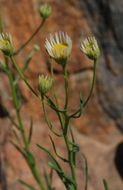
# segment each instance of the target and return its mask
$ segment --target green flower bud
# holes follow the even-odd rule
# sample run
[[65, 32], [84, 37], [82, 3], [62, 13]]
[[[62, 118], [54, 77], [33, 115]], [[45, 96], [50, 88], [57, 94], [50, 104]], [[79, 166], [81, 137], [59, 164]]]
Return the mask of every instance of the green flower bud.
[[85, 53], [88, 58], [92, 60], [97, 60], [99, 58], [100, 54], [100, 50], [98, 46], [97, 42], [94, 36], [90, 37], [89, 37], [85, 39], [81, 42], [80, 48], [83, 53]]
[[0, 50], [7, 56], [9, 56], [13, 54], [14, 50], [12, 43], [12, 38], [10, 34], [6, 33], [1, 33], [0, 36]]
[[38, 87], [40, 92], [42, 96], [42, 97], [48, 92], [49, 92], [53, 85], [53, 78], [49, 76], [47, 76], [41, 75], [40, 77], [39, 75]]
[[40, 48], [36, 43], [33, 47], [34, 51], [36, 52], [40, 51]]
[[44, 19], [46, 19], [51, 15], [52, 11], [52, 7], [50, 5], [46, 4], [42, 5], [41, 5], [39, 10], [40, 12], [40, 16]]

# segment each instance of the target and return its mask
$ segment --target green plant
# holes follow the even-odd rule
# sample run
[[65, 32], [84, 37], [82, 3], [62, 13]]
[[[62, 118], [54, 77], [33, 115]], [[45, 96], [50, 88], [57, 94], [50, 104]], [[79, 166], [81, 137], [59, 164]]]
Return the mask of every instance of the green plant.
[[[5, 74], [8, 78], [10, 84], [12, 95], [12, 99], [14, 106], [16, 114], [16, 121], [11, 115], [11, 113], [7, 114], [10, 120], [20, 134], [23, 142], [23, 146], [16, 144], [11, 140], [11, 142], [22, 155], [25, 159], [38, 185], [39, 189], [44, 190], [53, 190], [52, 183], [51, 184], [52, 176], [52, 172], [55, 171], [67, 190], [77, 190], [76, 169], [76, 157], [79, 147], [76, 143], [72, 131], [69, 124], [71, 119], [77, 119], [82, 115], [83, 111], [88, 103], [93, 92], [96, 76], [96, 69], [97, 61], [100, 55], [100, 51], [95, 37], [89, 37], [81, 41], [80, 49], [93, 61], [93, 78], [92, 83], [89, 94], [86, 98], [82, 98], [81, 92], [79, 98], [79, 107], [74, 113], [70, 113], [68, 108], [69, 102], [68, 89], [69, 91], [69, 82], [67, 69], [69, 58], [72, 48], [72, 40], [66, 33], [62, 32], [55, 33], [55, 34], [50, 36], [49, 41], [47, 38], [45, 43], [45, 47], [52, 61], [56, 61], [62, 69], [63, 73], [65, 94], [64, 106], [62, 109], [59, 105], [55, 92], [51, 98], [48, 93], [54, 87], [54, 83], [53, 62], [51, 65], [51, 76], [39, 76], [38, 89], [34, 89], [28, 81], [28, 80], [25, 76], [25, 71], [26, 71], [33, 56], [39, 50], [38, 46], [35, 46], [28, 56], [24, 65], [21, 69], [16, 62], [15, 57], [23, 50], [42, 27], [47, 19], [50, 15], [52, 10], [50, 6], [45, 5], [40, 8], [40, 13], [42, 20], [40, 24], [35, 31], [27, 41], [18, 49], [14, 51], [14, 45], [11, 36], [7, 33], [2, 33], [0, 37], [0, 49], [3, 53], [4, 57], [4, 62], [0, 61], [0, 68]], [[23, 119], [21, 116], [21, 101], [18, 95], [18, 84], [19, 80], [23, 80], [27, 86], [36, 97], [42, 105], [44, 116], [48, 126], [52, 133], [58, 137], [63, 139], [64, 141], [67, 152], [67, 157], [64, 157], [57, 152], [57, 148], [51, 136], [50, 137], [51, 144], [54, 150], [56, 157], [53, 156], [49, 150], [42, 146], [38, 144], [37, 145], [40, 149], [46, 153], [49, 158], [48, 164], [51, 169], [49, 176], [45, 171], [44, 176], [40, 177], [39, 171], [36, 164], [35, 157], [31, 151], [30, 146], [32, 134], [33, 124], [31, 120], [30, 125], [29, 135], [27, 136], [25, 132]], [[56, 114], [58, 118], [60, 124], [61, 130], [60, 135], [56, 130], [49, 118], [47, 112], [45, 104], [47, 104]], [[87, 190], [88, 186], [88, 167], [86, 157], [82, 154], [85, 161], [85, 174], [86, 178], [85, 183], [85, 190]], [[58, 158], [62, 161], [66, 163], [70, 169], [70, 173], [71, 174], [67, 175], [56, 158]], [[20, 180], [20, 182], [28, 188], [32, 190], [36, 190], [36, 188], [25, 182]], [[11, 65], [17, 72], [16, 77], [12, 72]], [[105, 190], [109, 189], [108, 188], [105, 179], [104, 184]], [[18, 140], [17, 132], [13, 131], [17, 140]]]

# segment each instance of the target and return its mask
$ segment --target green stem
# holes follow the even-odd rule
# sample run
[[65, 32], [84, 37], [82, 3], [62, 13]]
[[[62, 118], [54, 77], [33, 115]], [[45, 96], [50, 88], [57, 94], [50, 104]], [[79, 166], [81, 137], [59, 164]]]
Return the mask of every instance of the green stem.
[[[24, 130], [24, 126], [21, 118], [20, 111], [20, 107], [19, 100], [17, 95], [16, 86], [14, 83], [13, 75], [12, 74], [10, 69], [8, 65], [8, 58], [5, 58], [6, 65], [8, 78], [9, 80], [12, 92], [12, 96], [14, 105], [16, 111], [17, 121], [18, 119], [18, 124], [16, 124], [16, 126], [19, 130], [22, 137], [22, 141], [23, 139], [25, 153], [28, 153], [29, 151], [29, 143], [27, 138], [26, 137]], [[28, 164], [31, 170], [33, 175], [39, 186], [41, 190], [45, 190], [45, 189], [41, 180], [39, 176], [38, 170], [37, 169], [35, 165], [34, 166], [30, 163], [30, 159], [28, 158], [27, 157], [26, 161]]]
[[103, 180], [104, 188], [104, 190], [109, 190], [107, 182], [104, 178]]
[[20, 111], [17, 111], [16, 113], [19, 125], [19, 129], [21, 133], [23, 141], [25, 146], [25, 150], [29, 150], [28, 149], [29, 144], [24, 131], [24, 128], [20, 114]]
[[64, 135], [64, 139], [66, 146], [68, 154], [68, 159], [71, 172], [72, 178], [75, 184], [74, 189], [75, 190], [77, 189], [76, 177], [75, 172], [75, 166], [72, 161], [71, 156], [71, 150], [69, 144], [68, 136], [66, 135]]
[[[92, 95], [95, 84], [96, 80], [96, 66], [97, 60], [94, 61], [93, 74], [93, 78], [91, 88], [89, 94], [87, 98], [84, 102], [83, 104], [83, 108], [86, 107], [86, 106]], [[74, 113], [69, 116], [71, 118], [75, 116], [76, 114], [80, 113], [81, 110], [80, 109], [78, 110]]]
[[20, 107], [18, 99], [16, 95], [16, 90], [17, 90], [15, 85], [14, 84], [13, 80], [13, 76], [9, 68], [8, 63], [8, 59], [7, 56], [5, 60], [6, 64], [7, 72], [6, 71], [9, 80], [10, 86], [12, 90], [12, 96], [13, 102], [17, 113]]
[[18, 125], [18, 129], [20, 130], [24, 143], [26, 148], [28, 145], [28, 143], [24, 132], [23, 125], [22, 120], [21, 122], [20, 111], [20, 103], [18, 99], [16, 85], [15, 86], [13, 76], [9, 68], [8, 63], [8, 59], [6, 58], [5, 62], [6, 60], [7, 73], [9, 80], [12, 91], [12, 97], [14, 105], [15, 108], [18, 121], [19, 124], [15, 126], [17, 127]]
[[96, 80], [96, 65], [97, 61], [95, 59], [94, 63], [93, 76], [92, 84], [89, 95], [88, 96], [83, 105], [84, 108], [87, 104], [89, 100], [92, 95], [94, 87]]
[[68, 155], [68, 159], [71, 172], [71, 175], [73, 180], [75, 184], [74, 189], [75, 190], [77, 189], [76, 177], [75, 172], [75, 166], [72, 159], [71, 158], [71, 148], [69, 144], [68, 133], [69, 122], [68, 111], [68, 97], [69, 99], [68, 94], [68, 76], [66, 67], [66, 63], [63, 67], [64, 82], [65, 94], [65, 101], [64, 110], [67, 110], [64, 113], [64, 125], [62, 130], [63, 130], [64, 141], [65, 141], [66, 146]]
[[39, 176], [39, 171], [38, 173], [37, 167], [33, 166], [35, 167], [33, 167], [29, 165], [31, 170], [32, 170], [32, 173], [39, 186], [41, 190], [45, 190], [45, 188], [41, 179]]
[[10, 57], [10, 58], [14, 66], [19, 74], [21, 78], [32, 92], [37, 98], [38, 96], [38, 95], [35, 91], [31, 86], [23, 74], [23, 73], [16, 63], [13, 56]]
[[24, 44], [22, 44], [20, 48], [16, 51], [15, 51], [14, 55], [16, 55], [20, 53], [27, 45], [39, 31], [42, 27], [44, 24], [45, 20], [43, 19], [39, 26], [37, 28], [34, 32]]
[[[63, 130], [63, 120], [62, 116], [59, 111], [56, 111], [56, 113], [60, 122], [61, 127]], [[59, 110], [59, 105], [55, 91], [54, 86], [53, 84], [52, 92], [54, 96], [56, 103], [56, 104]], [[51, 75], [54, 80], [54, 78], [53, 65], [52, 60], [51, 58]]]
[[64, 79], [65, 89], [65, 104], [64, 109], [67, 110], [68, 104], [68, 76], [66, 66], [67, 65], [63, 66]]
[[41, 100], [42, 102], [42, 106], [45, 120], [49, 128], [51, 128], [50, 125], [49, 121], [45, 107], [44, 102], [43, 96]]

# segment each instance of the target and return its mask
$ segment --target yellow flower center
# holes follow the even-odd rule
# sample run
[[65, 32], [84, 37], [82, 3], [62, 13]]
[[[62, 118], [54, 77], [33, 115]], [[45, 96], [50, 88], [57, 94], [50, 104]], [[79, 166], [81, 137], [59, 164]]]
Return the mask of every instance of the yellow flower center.
[[65, 56], [64, 53], [66, 49], [68, 46], [67, 44], [63, 44], [59, 43], [60, 44], [56, 44], [52, 47], [52, 51], [54, 55], [54, 58], [56, 56], [58, 58], [64, 57]]

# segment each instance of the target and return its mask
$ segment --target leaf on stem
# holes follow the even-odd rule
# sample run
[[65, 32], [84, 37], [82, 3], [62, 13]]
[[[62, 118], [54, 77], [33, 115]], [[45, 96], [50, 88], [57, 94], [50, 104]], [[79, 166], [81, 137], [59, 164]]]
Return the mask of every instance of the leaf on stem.
[[103, 180], [104, 190], [109, 190], [107, 182], [104, 178]]
[[58, 158], [65, 162], [68, 162], [68, 160], [62, 157], [57, 153], [56, 149], [55, 144], [51, 136], [49, 135], [53, 148], [55, 153]]
[[33, 121], [31, 117], [30, 121], [30, 125], [29, 134], [28, 141], [30, 145], [30, 143], [32, 138], [33, 128]]
[[26, 59], [23, 67], [22, 70], [24, 73], [28, 68], [30, 63], [34, 55], [34, 50], [32, 50], [29, 54]]
[[17, 133], [15, 129], [12, 129], [12, 131], [16, 139], [20, 146], [21, 146], [21, 144], [19, 136], [18, 137]]
[[[24, 61], [24, 66], [22, 67], [21, 71], [24, 75], [25, 72], [28, 68], [30, 64], [32, 59], [36, 52], [35, 50], [32, 50], [28, 55], [26, 58], [25, 63]], [[16, 78], [15, 83], [16, 85], [17, 83], [21, 78], [19, 74]]]
[[[88, 188], [88, 165], [87, 160], [84, 154], [82, 152], [81, 157], [83, 161], [84, 159], [84, 173], [85, 175], [84, 182], [85, 180], [84, 184], [85, 182], [84, 189], [85, 190], [89, 189]], [[82, 168], [83, 168], [83, 167], [82, 166]]]
[[7, 72], [7, 68], [6, 67], [2, 62], [0, 59], [0, 72], [6, 73]]
[[59, 109], [57, 105], [55, 105], [55, 104], [48, 96], [44, 96], [47, 98], [49, 106], [54, 110], [57, 112], [61, 112], [62, 113], [66, 112], [65, 108], [64, 110]]
[[71, 115], [70, 114], [70, 118], [75, 118], [76, 119], [80, 117], [82, 113], [84, 106], [83, 105], [84, 103], [81, 93], [79, 95], [79, 106], [80, 106], [78, 110], [74, 113]]
[[43, 100], [42, 102], [43, 110], [45, 118], [46, 121], [49, 128], [53, 133], [54, 134], [59, 137], [62, 137], [62, 134], [58, 134], [54, 129], [54, 127], [48, 117], [47, 110], [45, 109], [45, 105]]
[[47, 170], [44, 170], [44, 177], [47, 187], [48, 190], [54, 190], [54, 188], [53, 188], [51, 183], [50, 176], [49, 177], [46, 171]]
[[36, 163], [35, 165], [35, 158], [32, 153], [28, 150], [26, 150], [26, 159], [28, 162], [31, 168], [35, 167]]
[[47, 154], [49, 157], [54, 163], [56, 165], [58, 169], [62, 169], [61, 168], [59, 164], [49, 151], [45, 148], [38, 144], [37, 145], [38, 147], [46, 153], [47, 153]]
[[62, 169], [57, 161], [47, 149], [38, 144], [37, 145], [38, 147], [45, 152], [46, 152], [49, 157], [51, 161], [48, 162], [48, 165], [54, 170], [55, 170], [58, 175], [64, 184], [68, 189], [69, 185], [75, 185], [75, 184], [71, 178], [65, 175], [63, 171], [62, 170]]
[[20, 183], [26, 187], [31, 190], [36, 190], [32, 185], [28, 184], [22, 180], [19, 180]]
[[26, 159], [26, 156], [24, 151], [17, 145], [12, 141], [10, 140], [11, 143], [17, 150], [18, 151], [22, 154], [25, 159]]
[[[62, 137], [64, 135], [60, 134], [59, 134], [55, 131], [53, 126], [51, 122], [50, 121], [49, 119], [48, 122], [48, 126], [49, 128], [53, 133], [54, 134], [58, 137]], [[48, 119], [48, 118], [47, 117], [47, 119]]]
[[49, 177], [50, 181], [50, 183], [52, 183], [53, 175], [53, 169], [51, 168]]
[[79, 147], [75, 142], [74, 136], [71, 128], [70, 127], [70, 132], [72, 140], [72, 142], [68, 142], [72, 145], [71, 156], [71, 158], [74, 165], [76, 165], [76, 154], [79, 150]]
[[32, 59], [36, 52], [37, 53], [40, 49], [40, 47], [39, 46], [35, 44], [32, 51], [29, 53], [25, 60], [24, 65], [22, 69], [23, 74], [27, 69], [28, 69], [29, 65], [30, 64]]
[[65, 175], [63, 171], [61, 170], [63, 169], [59, 169], [56, 165], [51, 162], [48, 162], [48, 164], [51, 168], [55, 170], [58, 175], [67, 188], [70, 186], [68, 185], [72, 185], [75, 186], [75, 184], [71, 178]]

